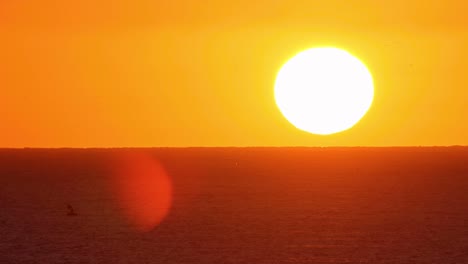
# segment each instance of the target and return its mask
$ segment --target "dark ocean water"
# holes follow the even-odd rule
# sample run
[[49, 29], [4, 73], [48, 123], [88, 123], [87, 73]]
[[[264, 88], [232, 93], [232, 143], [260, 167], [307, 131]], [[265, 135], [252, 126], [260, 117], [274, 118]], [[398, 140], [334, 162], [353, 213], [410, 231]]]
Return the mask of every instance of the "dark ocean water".
[[[0, 263], [286, 263], [468, 263], [468, 148], [334, 148], [328, 149], [308, 148], [240, 148], [105, 150], [94, 149], [84, 150], [0, 150]], [[137, 152], [163, 167], [171, 187], [170, 197], [154, 197], [165, 191], [157, 187], [155, 192], [143, 195], [156, 185], [132, 185], [132, 175], [123, 181], [137, 189], [126, 193], [137, 199], [123, 205], [120, 192], [116, 192], [116, 168], [122, 168], [122, 159], [115, 158]], [[136, 219], [129, 217], [132, 206], [145, 212]], [[67, 216], [67, 204], [72, 205], [77, 216]], [[161, 210], [162, 214], [153, 214], [154, 210]], [[159, 218], [152, 222], [145, 218]], [[138, 228], [144, 222], [147, 228]]]

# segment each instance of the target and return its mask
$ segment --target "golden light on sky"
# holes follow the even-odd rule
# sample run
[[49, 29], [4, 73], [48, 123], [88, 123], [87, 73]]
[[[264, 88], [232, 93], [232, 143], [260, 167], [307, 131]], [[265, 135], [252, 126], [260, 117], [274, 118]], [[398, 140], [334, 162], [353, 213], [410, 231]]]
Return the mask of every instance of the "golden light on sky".
[[328, 47], [321, 47], [306, 50], [294, 56], [281, 68], [276, 79], [275, 88], [275, 97], [278, 107], [286, 118], [297, 128], [314, 134], [327, 135], [343, 131], [352, 127], [361, 119], [371, 106], [374, 93], [372, 77], [366, 66], [351, 54], [341, 49]]
[[[466, 72], [468, 65], [468, 29], [467, 3], [460, 1], [375, 1], [367, 0], [347, 1], [281, 0], [269, 2], [255, 0], [223, 1], [176, 0], [172, 1], [125, 0], [77, 1], [29, 0], [23, 1], [5, 0], [0, 2], [0, 147], [7, 147], [239, 146], [357, 146], [434, 145], [468, 145], [468, 138]], [[371, 110], [351, 129], [325, 137], [303, 132], [290, 124], [278, 110], [273, 89], [278, 71], [284, 63], [300, 51], [319, 46], [340, 47], [357, 56], [372, 73], [375, 89]]]

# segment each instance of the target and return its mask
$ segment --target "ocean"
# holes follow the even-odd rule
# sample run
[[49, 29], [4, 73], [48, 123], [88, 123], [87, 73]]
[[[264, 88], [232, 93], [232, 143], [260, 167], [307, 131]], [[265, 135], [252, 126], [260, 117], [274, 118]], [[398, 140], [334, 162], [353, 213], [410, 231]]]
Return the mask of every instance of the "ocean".
[[402, 148], [166, 148], [142, 149], [0, 149], [0, 263], [175, 263], [179, 264], [230, 263], [457, 263], [468, 263], [468, 147], [406, 147]]

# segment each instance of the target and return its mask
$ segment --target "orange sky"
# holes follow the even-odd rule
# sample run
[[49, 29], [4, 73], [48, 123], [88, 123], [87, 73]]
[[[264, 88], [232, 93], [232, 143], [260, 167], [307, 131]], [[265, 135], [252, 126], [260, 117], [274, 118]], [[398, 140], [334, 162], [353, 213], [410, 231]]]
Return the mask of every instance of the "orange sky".
[[[468, 145], [468, 91], [466, 70], [468, 66], [468, 4], [461, 1], [376, 1], [372, 0], [350, 1], [277, 0], [195, 1], [105, 0], [101, 1], [1, 0], [0, 8], [0, 147], [116, 147], [139, 146], [299, 146]], [[316, 136], [297, 130], [285, 120], [276, 107], [273, 96], [273, 86], [276, 73], [285, 61], [304, 48], [331, 45], [346, 49], [361, 58], [373, 73], [376, 91], [373, 106], [363, 120], [350, 130], [332, 136]]]

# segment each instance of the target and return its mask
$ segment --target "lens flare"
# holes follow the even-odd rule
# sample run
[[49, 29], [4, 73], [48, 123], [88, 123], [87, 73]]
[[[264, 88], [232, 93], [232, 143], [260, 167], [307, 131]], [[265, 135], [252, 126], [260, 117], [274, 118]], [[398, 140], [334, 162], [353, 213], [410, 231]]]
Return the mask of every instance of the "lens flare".
[[168, 214], [172, 203], [172, 183], [161, 163], [150, 156], [142, 153], [125, 153], [117, 157], [116, 162], [113, 166], [114, 173], [113, 184], [119, 206], [123, 211], [129, 221], [137, 230], [145, 232], [149, 231], [160, 224]]

